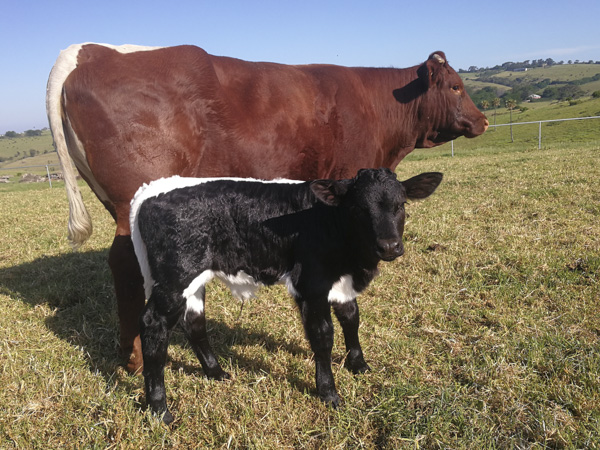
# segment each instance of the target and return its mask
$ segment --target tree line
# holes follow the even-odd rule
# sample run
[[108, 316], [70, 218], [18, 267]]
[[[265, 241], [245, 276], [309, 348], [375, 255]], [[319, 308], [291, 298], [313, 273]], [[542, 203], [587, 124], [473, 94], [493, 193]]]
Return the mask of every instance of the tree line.
[[[544, 67], [556, 65], [564, 65], [564, 61], [555, 62], [551, 57], [546, 59], [528, 60], [521, 62], [508, 62], [492, 67], [483, 67], [471, 66], [466, 70], [461, 68], [457, 71], [460, 73], [487, 72], [517, 71], [518, 70], [533, 68]], [[600, 61], [590, 60], [586, 62], [578, 60], [568, 60], [567, 64], [600, 64]]]
[[4, 135], [0, 137], [10, 138], [29, 137], [41, 136], [43, 130], [26, 130], [26, 131], [22, 133], [18, 133], [14, 131], [7, 131]]

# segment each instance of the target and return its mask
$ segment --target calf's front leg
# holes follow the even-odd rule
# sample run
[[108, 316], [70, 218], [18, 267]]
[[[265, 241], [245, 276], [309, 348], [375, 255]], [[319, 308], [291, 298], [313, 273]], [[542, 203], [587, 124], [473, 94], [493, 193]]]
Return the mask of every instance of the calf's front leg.
[[326, 298], [316, 300], [308, 299], [310, 300], [301, 299], [297, 300], [300, 310], [303, 323], [307, 337], [314, 355], [316, 370], [316, 386], [318, 395], [325, 403], [330, 404], [334, 407], [339, 407], [340, 399], [335, 387], [335, 383], [331, 366], [331, 355], [333, 344], [333, 324], [331, 319], [330, 308]]
[[362, 349], [359, 340], [358, 332], [359, 326], [359, 311], [356, 299], [341, 303], [336, 302], [332, 303], [335, 314], [342, 328], [345, 340], [347, 355], [345, 363], [346, 368], [356, 374], [368, 371], [370, 368], [365, 361]]

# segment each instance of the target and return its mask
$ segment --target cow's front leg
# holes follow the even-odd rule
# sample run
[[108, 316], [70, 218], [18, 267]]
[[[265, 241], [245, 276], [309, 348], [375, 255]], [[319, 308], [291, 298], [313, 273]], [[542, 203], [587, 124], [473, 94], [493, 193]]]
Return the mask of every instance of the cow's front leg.
[[326, 298], [316, 299], [308, 299], [301, 298], [298, 302], [306, 334], [314, 354], [316, 369], [316, 384], [318, 395], [325, 403], [330, 404], [335, 407], [339, 405], [340, 399], [335, 387], [335, 383], [331, 366], [331, 355], [333, 344], [333, 324], [331, 319], [330, 308], [329, 304]]
[[358, 332], [359, 326], [359, 311], [356, 299], [341, 303], [336, 302], [332, 303], [335, 314], [342, 327], [345, 340], [347, 355], [345, 363], [346, 368], [356, 374], [368, 371], [370, 368], [364, 359], [363, 352], [359, 340]]
[[[130, 236], [117, 234], [111, 247], [108, 260], [113, 276], [118, 309], [120, 332], [120, 348], [122, 356], [126, 359], [126, 369], [129, 373], [138, 374], [142, 372], [142, 353], [139, 332], [139, 318], [145, 304], [145, 297], [142, 274], [141, 274]], [[118, 229], [117, 233], [126, 232]]]

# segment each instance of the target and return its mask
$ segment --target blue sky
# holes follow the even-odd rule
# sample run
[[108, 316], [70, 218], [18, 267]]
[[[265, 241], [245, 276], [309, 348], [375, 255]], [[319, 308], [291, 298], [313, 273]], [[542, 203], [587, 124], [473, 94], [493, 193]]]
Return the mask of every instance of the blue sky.
[[492, 66], [508, 61], [552, 58], [556, 60], [600, 60], [600, 0], [543, 1], [533, 0], [471, 1], [414, 1], [390, 0], [348, 1], [306, 0], [301, 2], [263, 0], [257, 1], [204, 0], [164, 1], [111, 0], [79, 1], [54, 0], [50, 1], [10, 0], [2, 3], [2, 18], [0, 25], [0, 133], [46, 127], [45, 88], [48, 74], [59, 52], [71, 44], [90, 41], [117, 44], [127, 43], [159, 46], [195, 44], [213, 54], [231, 56], [249, 60], [299, 64], [318, 62], [353, 66], [406, 67], [423, 62], [432, 51], [444, 50], [453, 68]]

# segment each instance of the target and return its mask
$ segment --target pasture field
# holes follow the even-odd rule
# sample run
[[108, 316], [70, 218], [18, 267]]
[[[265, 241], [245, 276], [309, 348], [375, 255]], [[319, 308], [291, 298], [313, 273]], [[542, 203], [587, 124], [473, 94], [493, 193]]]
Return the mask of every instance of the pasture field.
[[0, 138], [0, 157], [5, 157], [7, 158], [15, 156], [15, 154], [20, 153], [23, 155], [28, 154], [31, 149], [36, 150], [42, 153], [45, 151], [52, 152], [54, 149], [51, 134], [49, 130], [44, 130], [40, 136], [9, 138], [3, 137]]
[[216, 352], [233, 379], [224, 383], [207, 380], [181, 332], [174, 332], [166, 375], [168, 403], [177, 420], [168, 428], [145, 409], [142, 378], [127, 375], [119, 364], [115, 299], [106, 259], [114, 228], [110, 217], [86, 186], [83, 194], [96, 226], [91, 240], [78, 253], [72, 253], [66, 240], [67, 204], [64, 189], [42, 185], [16, 191], [4, 186], [0, 198], [2, 244], [0, 257], [0, 448], [487, 448], [600, 448], [600, 145], [571, 144], [537, 150], [528, 145], [477, 148], [475, 139], [472, 148], [450, 158], [446, 149], [417, 150], [397, 168], [401, 180], [424, 171], [443, 171], [446, 178], [431, 198], [407, 206], [406, 255], [392, 263], [381, 263], [381, 274], [360, 297], [362, 345], [372, 371], [355, 377], [343, 368], [344, 346], [339, 325], [335, 327], [334, 371], [343, 406], [333, 411], [315, 398], [314, 367], [298, 315], [283, 286], [264, 289], [242, 308], [218, 282], [208, 285], [207, 316]]
[[[564, 64], [545, 67], [531, 68], [524, 72], [503, 71], [492, 75], [499, 81], [504, 80], [509, 82], [515, 80], [521, 80], [523, 83], [532, 84], [538, 83], [546, 79], [550, 80], [555, 84], [564, 84], [592, 77], [600, 72], [600, 65], [596, 64]], [[467, 86], [471, 87], [477, 90], [489, 86], [494, 87], [502, 93], [508, 89], [505, 85], [480, 81], [479, 77], [481, 72], [459, 74]], [[600, 81], [590, 81], [581, 85], [582, 89], [589, 94], [600, 89]]]

